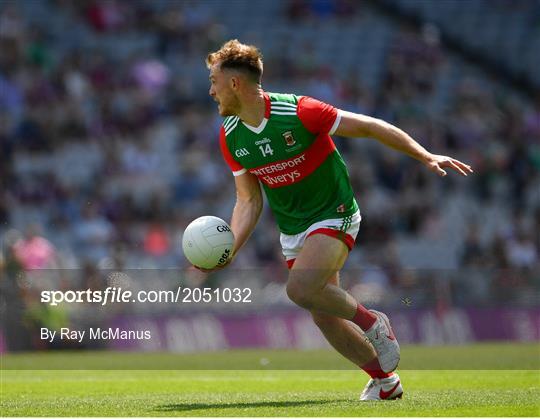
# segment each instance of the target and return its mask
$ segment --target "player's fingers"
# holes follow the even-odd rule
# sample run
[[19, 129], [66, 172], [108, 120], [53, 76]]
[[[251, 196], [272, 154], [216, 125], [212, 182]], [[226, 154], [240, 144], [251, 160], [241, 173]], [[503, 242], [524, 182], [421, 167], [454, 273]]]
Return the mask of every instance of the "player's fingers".
[[450, 161], [448, 165], [459, 173], [464, 176], [467, 176], [467, 173], [457, 164], [454, 161]]
[[453, 158], [453, 162], [460, 167], [460, 168], [469, 173], [473, 173], [474, 172], [471, 166], [464, 163], [458, 160], [454, 159]]
[[455, 164], [456, 164], [463, 170], [468, 174], [470, 174], [474, 173], [474, 171], [471, 166], [458, 160], [454, 159], [453, 160]]
[[446, 171], [442, 169], [440, 165], [437, 164], [431, 167], [432, 171], [433, 171], [440, 176], [443, 177], [447, 175]]
[[212, 271], [212, 269], [209, 269], [203, 268], [193, 265], [194, 268], [199, 271], [204, 273], [208, 273]]

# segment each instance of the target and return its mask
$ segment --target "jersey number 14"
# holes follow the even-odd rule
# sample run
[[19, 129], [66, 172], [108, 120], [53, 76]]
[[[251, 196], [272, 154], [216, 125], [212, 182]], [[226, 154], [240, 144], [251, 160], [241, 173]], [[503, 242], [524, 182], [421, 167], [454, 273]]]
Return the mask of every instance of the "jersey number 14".
[[272, 156], [274, 152], [269, 143], [267, 143], [267, 144], [259, 146], [259, 149], [264, 157], [266, 157], [268, 155]]

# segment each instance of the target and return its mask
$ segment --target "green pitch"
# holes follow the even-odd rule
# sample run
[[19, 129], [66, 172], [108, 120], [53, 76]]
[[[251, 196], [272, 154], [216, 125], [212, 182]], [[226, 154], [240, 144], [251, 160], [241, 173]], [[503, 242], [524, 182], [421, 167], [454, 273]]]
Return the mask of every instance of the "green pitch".
[[[540, 416], [540, 376], [537, 369], [519, 370], [401, 370], [400, 375], [404, 385], [405, 394], [402, 400], [386, 402], [358, 402], [358, 396], [368, 379], [362, 372], [348, 368], [348, 364], [330, 351], [299, 352], [285, 351], [237, 351], [185, 356], [166, 354], [127, 354], [64, 352], [45, 354], [9, 355], [2, 357], [0, 412], [5, 416], [326, 416]], [[130, 358], [146, 369], [151, 366], [162, 370], [109, 370], [115, 361], [121, 360], [128, 365]], [[213, 369], [187, 370], [168, 370], [174, 360], [179, 367], [209, 365], [219, 369], [228, 364], [239, 369], [244, 361], [246, 370]], [[287, 363], [298, 364], [301, 358], [300, 366], [335, 367], [331, 370], [286, 370]], [[68, 370], [47, 370], [38, 368], [60, 367], [59, 359], [63, 359], [63, 367], [70, 368], [80, 365], [92, 368], [102, 365], [104, 369]], [[408, 356], [423, 355], [424, 348], [404, 348]], [[524, 345], [523, 353], [538, 354], [538, 345]], [[458, 351], [478, 350], [474, 347], [462, 347]], [[270, 369], [273, 365], [282, 369]]]

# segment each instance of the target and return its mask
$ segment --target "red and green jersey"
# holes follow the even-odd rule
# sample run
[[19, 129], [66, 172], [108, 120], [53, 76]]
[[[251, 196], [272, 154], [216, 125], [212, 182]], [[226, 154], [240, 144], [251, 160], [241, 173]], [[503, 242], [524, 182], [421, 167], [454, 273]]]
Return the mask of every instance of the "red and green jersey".
[[220, 131], [220, 143], [223, 156], [236, 177], [248, 172], [256, 175], [262, 185], [281, 232], [291, 235], [304, 231], [311, 225], [319, 221], [344, 217], [352, 214], [357, 211], [358, 207], [354, 197], [346, 167], [330, 136], [338, 128], [340, 117], [338, 110], [332, 106], [309, 97], [290, 94], [265, 93], [266, 110], [264, 119], [258, 128], [243, 123], [237, 116], [226, 117]]

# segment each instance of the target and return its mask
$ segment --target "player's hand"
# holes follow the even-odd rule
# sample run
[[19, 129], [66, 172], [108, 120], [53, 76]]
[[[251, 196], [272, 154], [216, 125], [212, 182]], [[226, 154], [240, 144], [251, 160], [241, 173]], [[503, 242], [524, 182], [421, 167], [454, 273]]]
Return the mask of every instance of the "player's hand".
[[430, 170], [439, 175], [443, 177], [447, 175], [445, 168], [451, 169], [463, 176], [473, 173], [473, 169], [468, 165], [458, 160], [448, 156], [438, 155], [431, 154], [428, 158], [425, 164]]
[[204, 273], [210, 273], [218, 271], [222, 269], [227, 265], [225, 263], [224, 265], [218, 266], [214, 268], [210, 269], [203, 268], [193, 265], [194, 268]]
[[198, 267], [194, 265], [192, 266], [196, 269], [202, 272], [206, 273], [210, 273], [218, 271], [223, 269], [229, 265], [233, 260], [234, 258], [234, 254], [230, 256], [225, 263], [217, 266], [213, 268], [209, 269]]

